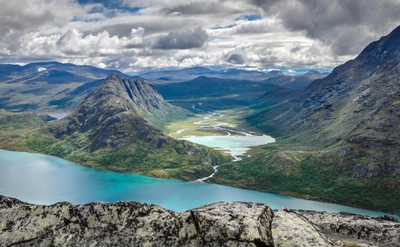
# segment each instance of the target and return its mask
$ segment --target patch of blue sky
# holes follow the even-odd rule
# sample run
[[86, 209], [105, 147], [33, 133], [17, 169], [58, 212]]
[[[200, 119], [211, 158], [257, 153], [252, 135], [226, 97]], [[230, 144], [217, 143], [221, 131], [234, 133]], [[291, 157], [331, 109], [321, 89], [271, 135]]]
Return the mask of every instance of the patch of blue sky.
[[329, 73], [333, 70], [332, 69], [326, 68], [311, 68], [297, 69], [293, 69], [282, 68], [278, 69], [275, 70], [278, 70], [285, 74], [290, 75], [301, 75], [305, 74], [310, 71], [316, 71], [320, 73]]
[[227, 29], [232, 28], [238, 25], [236, 24], [231, 24], [226, 26], [222, 26], [216, 25], [217, 26], [210, 28], [213, 29]]
[[250, 14], [252, 15], [248, 15], [240, 16], [241, 17], [234, 19], [237, 20], [245, 20], [252, 21], [262, 19], [261, 15], [259, 14]]
[[[136, 7], [132, 7], [125, 4], [124, 5], [122, 0], [78, 0], [78, 3], [82, 5], [91, 4], [101, 4], [106, 8], [107, 8], [109, 13], [116, 12], [123, 12], [135, 14], [142, 8]], [[101, 8], [95, 8], [91, 10], [91, 13], [101, 13], [105, 11]], [[111, 10], [116, 10], [114, 11]]]

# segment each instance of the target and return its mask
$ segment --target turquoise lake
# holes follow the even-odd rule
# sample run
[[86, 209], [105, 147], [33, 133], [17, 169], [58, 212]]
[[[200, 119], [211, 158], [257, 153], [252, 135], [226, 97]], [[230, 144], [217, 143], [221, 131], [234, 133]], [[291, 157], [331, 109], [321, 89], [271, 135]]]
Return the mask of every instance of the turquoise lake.
[[103, 201], [112, 202], [123, 200], [128, 201], [137, 201], [158, 204], [175, 211], [183, 211], [219, 201], [242, 201], [259, 202], [268, 204], [275, 210], [283, 207], [295, 209], [302, 209], [333, 212], [344, 212], [378, 216], [384, 213], [359, 209], [333, 204], [293, 198], [279, 195], [212, 184], [189, 182], [171, 179], [159, 179], [133, 174], [128, 174], [105, 171], [84, 167], [78, 164], [72, 163], [56, 157], [44, 155], [0, 150], [0, 194], [17, 198], [24, 201], [37, 204], [51, 204], [61, 201], [68, 201], [74, 204]]

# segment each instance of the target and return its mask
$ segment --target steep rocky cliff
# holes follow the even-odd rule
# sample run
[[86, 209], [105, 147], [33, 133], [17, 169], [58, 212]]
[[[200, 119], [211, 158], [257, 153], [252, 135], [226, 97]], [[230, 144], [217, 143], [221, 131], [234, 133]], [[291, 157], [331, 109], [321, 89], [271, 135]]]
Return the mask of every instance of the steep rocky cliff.
[[273, 212], [268, 205], [258, 203], [236, 202], [220, 202], [179, 213], [168, 210], [156, 205], [136, 202], [96, 203], [75, 206], [66, 202], [62, 202], [48, 206], [28, 204], [12, 198], [0, 196], [0, 246], [150, 246], [252, 246], [256, 247], [279, 246], [342, 246], [346, 244], [350, 246], [400, 246], [400, 223], [389, 217], [374, 218], [354, 215], [321, 213], [309, 211], [299, 211], [283, 209]]

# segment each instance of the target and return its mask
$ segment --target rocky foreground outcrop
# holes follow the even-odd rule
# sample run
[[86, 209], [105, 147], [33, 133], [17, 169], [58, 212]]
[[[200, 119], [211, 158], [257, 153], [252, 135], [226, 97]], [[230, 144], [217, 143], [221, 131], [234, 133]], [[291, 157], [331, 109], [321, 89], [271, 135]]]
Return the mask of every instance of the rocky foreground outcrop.
[[[65, 201], [48, 206], [28, 204], [13, 198], [0, 196], [0, 246], [253, 246], [257, 247], [276, 246], [332, 246], [344, 243], [356, 243], [348, 246], [390, 246], [400, 246], [400, 223], [390, 218], [374, 218], [342, 214], [319, 213], [308, 211], [280, 210], [273, 212], [268, 205], [258, 203], [238, 202], [220, 202], [179, 213], [174, 212], [157, 205], [134, 202], [100, 203], [93, 203], [75, 206]], [[372, 237], [380, 234], [385, 237]]]

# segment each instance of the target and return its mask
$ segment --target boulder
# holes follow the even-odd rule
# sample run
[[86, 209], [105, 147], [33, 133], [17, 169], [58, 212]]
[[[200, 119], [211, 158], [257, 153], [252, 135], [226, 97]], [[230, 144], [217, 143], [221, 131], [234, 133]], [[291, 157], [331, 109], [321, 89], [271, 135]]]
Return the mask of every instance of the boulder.
[[275, 246], [280, 247], [303, 246], [315, 246], [319, 247], [328, 246], [334, 246], [328, 239], [322, 231], [315, 225], [310, 222], [303, 216], [292, 211], [285, 209], [280, 210], [274, 211], [274, 217], [272, 225], [272, 233], [275, 245]]

